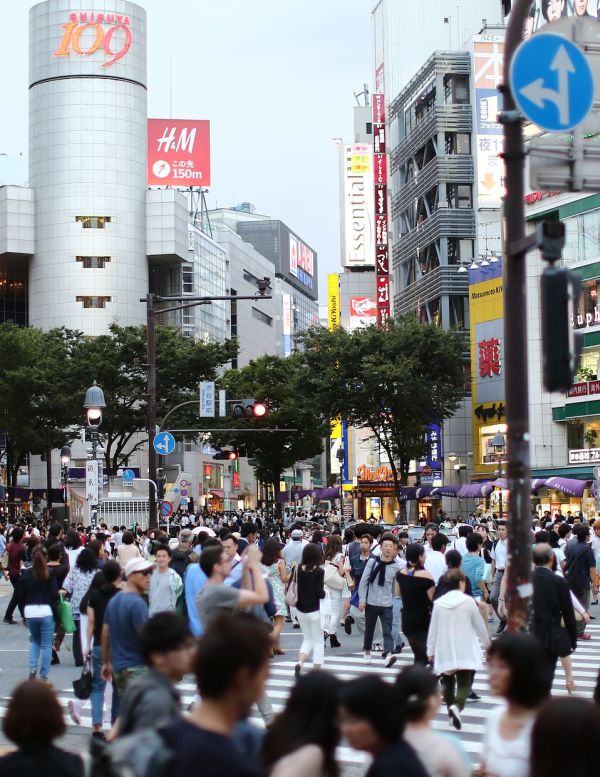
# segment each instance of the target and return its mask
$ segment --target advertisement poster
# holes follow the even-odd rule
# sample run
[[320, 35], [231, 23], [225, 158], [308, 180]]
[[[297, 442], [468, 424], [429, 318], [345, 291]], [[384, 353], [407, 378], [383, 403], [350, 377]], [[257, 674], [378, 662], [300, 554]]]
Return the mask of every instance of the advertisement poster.
[[210, 122], [205, 120], [149, 119], [147, 137], [147, 179], [148, 185], [183, 187], [197, 186], [205, 187], [210, 185]]

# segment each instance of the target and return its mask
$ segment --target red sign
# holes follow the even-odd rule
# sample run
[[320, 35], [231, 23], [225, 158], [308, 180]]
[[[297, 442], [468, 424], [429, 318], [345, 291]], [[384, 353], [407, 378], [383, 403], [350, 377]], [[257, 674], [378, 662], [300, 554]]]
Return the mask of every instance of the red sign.
[[501, 368], [499, 344], [498, 338], [492, 338], [478, 342], [479, 356], [479, 373], [482, 378], [489, 377], [496, 375], [500, 375]]
[[389, 251], [387, 243], [386, 245], [380, 245], [376, 247], [376, 257], [377, 265], [376, 270], [377, 274], [381, 274], [385, 275], [389, 274]]
[[235, 489], [239, 489], [240, 487], [241, 480], [240, 479], [240, 474], [239, 472], [235, 472], [234, 471], [232, 481], [234, 490]]
[[[383, 93], [375, 93], [372, 98], [372, 112], [374, 139], [374, 150], [373, 161], [374, 165], [375, 225], [375, 241], [377, 284], [377, 318], [379, 327], [383, 329], [391, 313], [389, 275], [389, 269], [387, 189], [387, 167], [385, 127], [385, 98]], [[378, 76], [381, 70], [381, 82], [383, 74], [383, 65], [377, 70]]]
[[108, 69], [127, 54], [133, 42], [129, 18], [125, 15], [110, 13], [94, 13], [80, 12], [70, 14], [69, 22], [62, 25], [63, 35], [58, 48], [54, 53], [54, 57], [67, 57], [72, 54], [87, 56], [94, 54], [101, 49], [105, 52], [107, 59], [101, 66]]
[[377, 276], [377, 300], [378, 306], [390, 308], [390, 292], [389, 275]]
[[148, 147], [147, 176], [149, 185], [177, 186], [184, 187], [210, 185], [210, 122], [205, 120], [148, 119]]
[[384, 94], [380, 93], [381, 94], [373, 94], [373, 122], [376, 124], [384, 124], [386, 119], [385, 114], [385, 99]]
[[387, 185], [387, 167], [385, 154], [381, 153], [382, 154], [374, 154], [374, 181], [376, 185]]

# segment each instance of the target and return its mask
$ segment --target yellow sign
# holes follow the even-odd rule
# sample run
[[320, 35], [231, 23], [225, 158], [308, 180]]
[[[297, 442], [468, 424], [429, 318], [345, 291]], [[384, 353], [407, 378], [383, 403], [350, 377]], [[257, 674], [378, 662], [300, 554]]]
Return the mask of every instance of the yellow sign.
[[334, 330], [340, 326], [340, 305], [339, 282], [339, 275], [334, 273], [328, 275], [328, 327], [330, 331]]
[[342, 425], [340, 419], [335, 419], [330, 422], [330, 438], [334, 440], [342, 440]]

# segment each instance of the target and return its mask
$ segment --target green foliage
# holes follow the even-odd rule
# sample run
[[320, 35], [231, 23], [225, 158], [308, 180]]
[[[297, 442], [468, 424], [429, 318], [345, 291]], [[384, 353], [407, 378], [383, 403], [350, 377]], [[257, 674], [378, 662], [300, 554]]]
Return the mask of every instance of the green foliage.
[[[83, 401], [87, 389], [95, 379], [104, 392], [107, 406], [103, 413], [101, 432], [109, 474], [113, 474], [119, 466], [126, 464], [129, 453], [146, 443], [143, 439], [134, 441], [135, 435], [146, 431], [146, 327], [120, 327], [114, 324], [107, 335], [92, 337], [64, 329], [57, 329], [46, 332], [32, 328], [21, 328], [11, 324], [0, 325], [0, 358], [3, 368], [0, 372], [0, 427], [9, 434], [11, 464], [16, 470], [28, 452], [40, 453], [49, 446], [55, 448], [74, 438], [84, 424]], [[198, 398], [198, 381], [215, 379], [219, 368], [235, 356], [236, 343], [212, 344], [196, 343], [173, 328], [156, 327], [157, 394], [164, 412], [175, 404]], [[197, 421], [197, 408], [190, 414], [194, 421], [188, 426], [194, 426]], [[177, 418], [185, 423], [191, 419], [183, 414]]]
[[408, 474], [410, 462], [426, 454], [425, 439], [428, 424], [448, 419], [457, 408], [464, 391], [462, 356], [462, 342], [456, 334], [428, 325], [423, 325], [411, 317], [389, 325], [387, 329], [381, 330], [374, 326], [350, 331], [339, 328], [333, 331], [320, 327], [313, 328], [303, 335], [304, 350], [302, 356], [307, 375], [306, 390], [326, 418], [343, 418], [356, 427], [369, 429], [389, 457], [397, 490]]
[[234, 399], [253, 398], [267, 403], [270, 407], [270, 415], [261, 419], [219, 419], [222, 425], [230, 428], [235, 427], [240, 429], [276, 427], [284, 429], [293, 428], [296, 432], [224, 432], [211, 435], [212, 443], [216, 448], [227, 445], [246, 448], [248, 457], [255, 460], [255, 472], [260, 481], [274, 484], [277, 490], [282, 472], [298, 461], [316, 456], [322, 452], [323, 439], [328, 433], [328, 422], [312, 401], [308, 400], [304, 386], [306, 374], [301, 358], [296, 355], [286, 358], [267, 355], [252, 361], [243, 369], [227, 371], [218, 386], [226, 388], [228, 398]]

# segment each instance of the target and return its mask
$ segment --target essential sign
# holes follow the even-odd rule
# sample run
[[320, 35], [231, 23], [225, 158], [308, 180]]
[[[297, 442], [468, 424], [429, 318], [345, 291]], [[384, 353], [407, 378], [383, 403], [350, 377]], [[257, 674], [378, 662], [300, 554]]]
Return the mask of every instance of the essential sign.
[[528, 119], [540, 127], [551, 132], [560, 132], [574, 128], [582, 123], [592, 108], [595, 87], [593, 74], [587, 58], [579, 47], [561, 35], [545, 32], [537, 34], [519, 46], [512, 60], [510, 71], [510, 85], [515, 100], [519, 108]]
[[154, 437], [153, 446], [156, 452], [160, 455], [168, 455], [172, 453], [175, 448], [175, 439], [171, 433], [164, 431], [166, 432], [161, 432]]
[[210, 122], [206, 120], [149, 119], [147, 134], [147, 181], [149, 185], [172, 186], [180, 187], [201, 186], [210, 186]]

